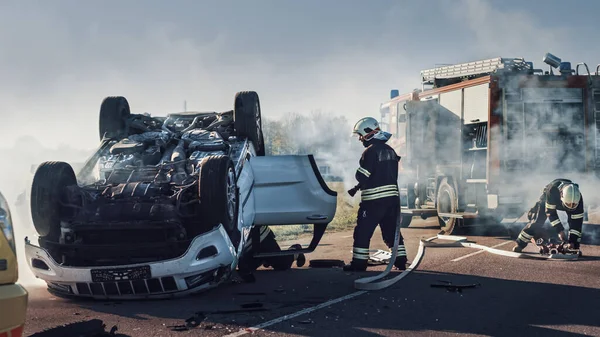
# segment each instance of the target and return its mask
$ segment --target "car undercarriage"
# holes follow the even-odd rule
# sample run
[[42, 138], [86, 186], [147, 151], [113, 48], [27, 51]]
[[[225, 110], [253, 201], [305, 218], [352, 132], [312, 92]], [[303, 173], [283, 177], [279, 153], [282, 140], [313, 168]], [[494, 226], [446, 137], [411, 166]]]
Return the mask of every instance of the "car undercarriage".
[[[256, 121], [258, 96], [251, 92], [240, 95], [248, 104], [239, 109], [235, 119], [233, 110], [221, 113], [207, 112], [187, 112], [170, 114], [166, 117], [152, 117], [146, 114], [133, 115], [128, 112], [128, 103], [123, 97], [109, 97], [103, 103], [100, 114], [101, 145], [77, 176], [69, 164], [60, 162], [46, 162], [39, 167], [33, 182], [32, 199], [32, 214], [37, 230], [41, 233], [40, 244], [49, 251], [56, 261], [68, 266], [100, 266], [152, 262], [181, 256], [187, 249], [193, 238], [213, 229], [219, 224], [223, 225], [235, 246], [240, 242], [240, 234], [237, 228], [237, 201], [236, 180], [245, 155], [254, 155], [249, 139], [262, 140], [260, 125]], [[244, 134], [239, 120], [246, 116], [255, 131]], [[240, 135], [248, 139], [237, 140]]]

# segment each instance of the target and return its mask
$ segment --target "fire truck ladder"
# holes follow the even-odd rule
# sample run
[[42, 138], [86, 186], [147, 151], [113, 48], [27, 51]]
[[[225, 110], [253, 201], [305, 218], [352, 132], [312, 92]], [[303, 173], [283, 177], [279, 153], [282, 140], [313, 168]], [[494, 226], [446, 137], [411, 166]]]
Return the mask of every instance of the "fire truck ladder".
[[531, 62], [527, 62], [522, 58], [506, 58], [499, 57], [495, 58], [458, 64], [433, 68], [421, 71], [422, 84], [433, 84], [435, 79], [440, 79], [463, 78], [489, 74], [499, 70], [514, 71], [533, 71], [533, 65]]

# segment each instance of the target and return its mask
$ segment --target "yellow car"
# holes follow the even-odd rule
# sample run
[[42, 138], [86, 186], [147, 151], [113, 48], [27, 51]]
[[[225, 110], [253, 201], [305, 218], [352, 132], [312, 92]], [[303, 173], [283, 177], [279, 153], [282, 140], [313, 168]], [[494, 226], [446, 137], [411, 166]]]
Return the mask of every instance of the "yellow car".
[[12, 219], [8, 205], [4, 197], [0, 192], [0, 337], [22, 337], [25, 323], [28, 297], [27, 291], [20, 285], [16, 283], [18, 279], [18, 269], [15, 243]]

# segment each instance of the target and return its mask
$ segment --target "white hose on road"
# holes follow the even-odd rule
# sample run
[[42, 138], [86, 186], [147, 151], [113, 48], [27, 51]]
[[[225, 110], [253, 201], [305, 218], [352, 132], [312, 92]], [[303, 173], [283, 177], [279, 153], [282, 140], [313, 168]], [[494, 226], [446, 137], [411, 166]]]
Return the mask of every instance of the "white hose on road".
[[[354, 283], [356, 289], [367, 290], [379, 290], [384, 289], [392, 285], [408, 275], [414, 268], [416, 268], [422, 259], [425, 247], [462, 247], [480, 249], [493, 254], [509, 257], [517, 258], [551, 260], [564, 261], [578, 260], [578, 255], [566, 255], [562, 254], [546, 255], [527, 253], [521, 253], [503, 250], [481, 245], [471, 242], [466, 242], [467, 238], [458, 236], [446, 235], [438, 235], [421, 241], [416, 255], [411, 264], [405, 271], [394, 277], [380, 282], [372, 283], [385, 277], [389, 274], [394, 263], [399, 241], [399, 233], [400, 227], [398, 226], [396, 230], [396, 234], [394, 247], [391, 259], [385, 271], [376, 276], [358, 279]], [[450, 243], [436, 243], [432, 241], [436, 239], [455, 241]]]

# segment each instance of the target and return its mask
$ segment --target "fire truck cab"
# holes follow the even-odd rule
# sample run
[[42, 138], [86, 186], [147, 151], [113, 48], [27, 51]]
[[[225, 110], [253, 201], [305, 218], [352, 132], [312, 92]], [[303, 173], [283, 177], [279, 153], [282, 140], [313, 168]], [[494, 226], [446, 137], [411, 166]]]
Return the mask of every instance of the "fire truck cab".
[[450, 234], [462, 227], [498, 223], [504, 219], [520, 217], [535, 204], [547, 183], [556, 178], [567, 178], [579, 183], [586, 206], [599, 203], [594, 199], [600, 170], [600, 138], [598, 132], [600, 125], [600, 64], [592, 74], [585, 63], [577, 64], [575, 68], [548, 52], [542, 60], [549, 66], [549, 70], [534, 69], [533, 63], [520, 58], [496, 58], [435, 68], [421, 71], [422, 89], [401, 95], [397, 90], [392, 90], [390, 100], [380, 105], [381, 127], [394, 135], [389, 143], [401, 157], [400, 178], [403, 226], [408, 228], [413, 216], [429, 217], [437, 216], [443, 234]]

